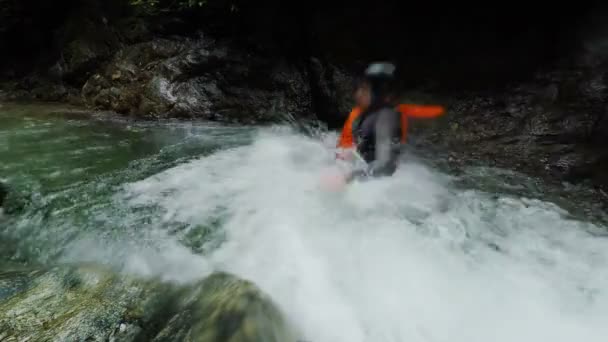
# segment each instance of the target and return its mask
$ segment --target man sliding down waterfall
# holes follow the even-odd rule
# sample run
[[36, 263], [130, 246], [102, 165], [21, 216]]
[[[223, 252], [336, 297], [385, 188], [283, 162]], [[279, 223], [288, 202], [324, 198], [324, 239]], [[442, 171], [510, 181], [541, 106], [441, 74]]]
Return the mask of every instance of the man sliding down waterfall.
[[399, 156], [403, 145], [406, 140], [408, 118], [434, 118], [442, 115], [446, 110], [441, 106], [402, 104], [396, 104], [394, 91], [395, 67], [392, 63], [372, 63], [365, 71], [363, 76], [357, 85], [354, 95], [356, 104], [345, 123], [337, 145], [339, 151], [336, 158], [350, 162], [357, 161], [364, 164], [345, 173], [339, 173], [325, 179], [326, 185], [331, 188], [338, 189], [356, 179], [361, 180], [378, 177], [392, 176], [396, 170]]

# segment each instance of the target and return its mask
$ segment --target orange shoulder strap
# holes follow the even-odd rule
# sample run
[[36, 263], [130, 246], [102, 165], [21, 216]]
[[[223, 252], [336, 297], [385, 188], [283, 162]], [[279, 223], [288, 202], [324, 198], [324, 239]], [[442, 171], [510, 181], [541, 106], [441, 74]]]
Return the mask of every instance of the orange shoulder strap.
[[352, 148], [354, 145], [352, 130], [352, 125], [355, 119], [361, 114], [361, 110], [359, 107], [355, 107], [351, 112], [343, 127], [337, 146], [339, 148]]

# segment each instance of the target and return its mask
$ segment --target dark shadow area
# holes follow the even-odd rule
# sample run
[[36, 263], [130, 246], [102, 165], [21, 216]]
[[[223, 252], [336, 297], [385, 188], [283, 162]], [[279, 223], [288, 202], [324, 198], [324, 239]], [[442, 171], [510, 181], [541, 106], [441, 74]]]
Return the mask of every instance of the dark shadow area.
[[[394, 61], [399, 64], [403, 79], [409, 86], [433, 82], [445, 89], [468, 87], [481, 88], [524, 79], [539, 68], [580, 50], [585, 29], [592, 17], [605, 12], [605, 6], [598, 2], [556, 3], [546, 6], [534, 6], [530, 3], [507, 2], [480, 4], [389, 1], [378, 3], [368, 1], [288, 2], [275, 0], [239, 1], [218, 0], [209, 2], [201, 8], [166, 13], [147, 18], [150, 30], [156, 34], [175, 35], [195, 35], [197, 31], [203, 30], [217, 37], [225, 37], [268, 55], [299, 59], [313, 56], [359, 69], [362, 63], [381, 59]], [[95, 0], [28, 1], [2, 0], [0, 12], [0, 40], [4, 53], [1, 61], [10, 75], [18, 75], [34, 65], [50, 66], [56, 61], [63, 46], [79, 34], [89, 31], [86, 26], [92, 23], [102, 27], [114, 24], [120, 19], [135, 15], [124, 0], [99, 1]]]

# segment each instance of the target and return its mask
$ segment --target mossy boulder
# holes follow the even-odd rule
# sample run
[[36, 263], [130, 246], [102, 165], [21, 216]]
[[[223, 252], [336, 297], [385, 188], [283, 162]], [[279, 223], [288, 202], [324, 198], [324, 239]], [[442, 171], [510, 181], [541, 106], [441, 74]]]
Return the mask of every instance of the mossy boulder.
[[225, 342], [297, 342], [297, 336], [295, 332], [269, 297], [258, 289], [254, 284], [225, 273], [216, 273], [208, 278], [196, 289], [197, 293], [180, 313], [171, 319], [164, 330], [153, 340], [157, 342], [172, 341]]

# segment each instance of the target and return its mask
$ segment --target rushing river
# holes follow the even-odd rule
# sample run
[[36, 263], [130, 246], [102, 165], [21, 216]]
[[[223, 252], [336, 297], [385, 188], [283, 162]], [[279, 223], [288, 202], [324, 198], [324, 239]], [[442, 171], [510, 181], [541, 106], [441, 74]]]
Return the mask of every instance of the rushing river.
[[119, 119], [105, 120], [41, 106], [5, 106], [0, 109], [0, 179], [25, 196], [24, 211], [0, 219], [0, 263], [55, 265], [60, 263], [93, 262], [108, 265], [121, 274], [184, 284], [199, 281], [218, 269], [251, 281], [271, 297], [309, 342], [364, 341], [393, 342], [570, 341], [604, 342], [608, 334], [608, 241], [601, 213], [590, 204], [569, 201], [564, 189], [547, 190], [540, 182], [501, 170], [471, 168], [452, 176], [432, 162], [434, 155], [408, 155], [394, 178], [354, 184], [343, 192], [330, 192], [319, 189], [319, 176], [332, 161], [334, 134], [304, 135], [286, 127], [249, 127], [171, 122], [152, 124]]

